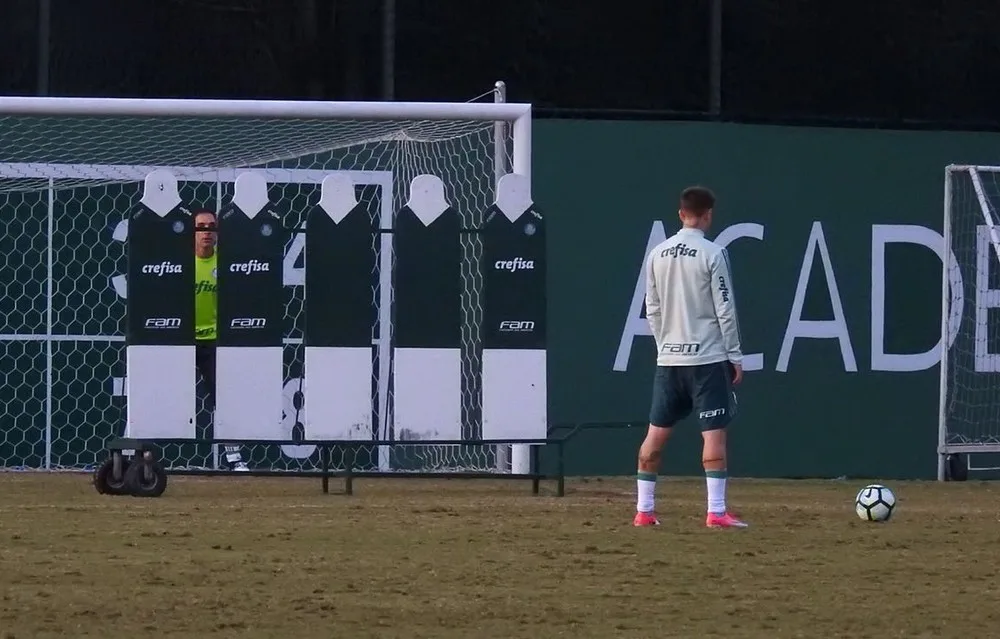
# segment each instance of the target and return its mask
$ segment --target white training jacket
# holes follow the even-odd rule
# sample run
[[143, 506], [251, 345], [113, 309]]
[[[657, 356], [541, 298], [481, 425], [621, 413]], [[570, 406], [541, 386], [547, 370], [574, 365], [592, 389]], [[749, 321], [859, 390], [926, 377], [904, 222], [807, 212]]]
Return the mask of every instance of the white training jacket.
[[699, 229], [684, 228], [652, 249], [646, 260], [646, 313], [657, 348], [657, 366], [692, 366], [726, 361], [742, 363], [741, 340], [733, 291], [728, 254], [724, 248], [705, 238], [704, 233]]

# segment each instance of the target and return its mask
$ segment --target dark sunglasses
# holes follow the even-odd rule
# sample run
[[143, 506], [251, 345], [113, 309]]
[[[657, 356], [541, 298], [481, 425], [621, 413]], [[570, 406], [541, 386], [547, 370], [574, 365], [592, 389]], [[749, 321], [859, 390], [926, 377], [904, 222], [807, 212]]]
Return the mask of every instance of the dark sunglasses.
[[194, 227], [196, 231], [207, 231], [214, 232], [217, 230], [217, 226], [214, 224], [198, 224]]

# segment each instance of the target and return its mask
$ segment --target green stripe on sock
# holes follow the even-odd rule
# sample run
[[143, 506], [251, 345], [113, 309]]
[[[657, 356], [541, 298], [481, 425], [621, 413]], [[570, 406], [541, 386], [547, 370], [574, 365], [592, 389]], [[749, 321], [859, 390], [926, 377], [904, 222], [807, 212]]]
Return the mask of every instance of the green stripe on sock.
[[705, 473], [706, 477], [710, 478], [721, 479], [725, 479], [727, 476], [727, 470], [706, 470]]
[[656, 473], [644, 472], [637, 472], [637, 479], [640, 481], [648, 481], [655, 482], [657, 477]]

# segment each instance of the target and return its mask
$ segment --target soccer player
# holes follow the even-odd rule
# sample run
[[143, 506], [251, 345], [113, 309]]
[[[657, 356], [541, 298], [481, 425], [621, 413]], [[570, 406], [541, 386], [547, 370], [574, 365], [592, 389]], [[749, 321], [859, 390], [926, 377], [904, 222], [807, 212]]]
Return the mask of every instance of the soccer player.
[[694, 412], [700, 422], [703, 438], [702, 460], [707, 484], [707, 526], [714, 528], [745, 528], [746, 524], [726, 510], [726, 427], [733, 417], [736, 396], [732, 388], [742, 380], [742, 351], [727, 251], [704, 236], [712, 223], [715, 195], [709, 190], [698, 186], [685, 189], [681, 194], [679, 216], [683, 226], [677, 233], [655, 247], [646, 259], [646, 312], [657, 349], [657, 366], [654, 379], [648, 431], [638, 455], [636, 526], [659, 525], [654, 509], [655, 486], [663, 448], [675, 424]]
[[[195, 239], [195, 315], [196, 367], [206, 384], [209, 409], [214, 411], [216, 386], [217, 293], [217, 263], [216, 240], [217, 218], [214, 212], [203, 210], [194, 213]], [[243, 461], [239, 446], [224, 445], [224, 461], [231, 470], [249, 471], [247, 464]]]

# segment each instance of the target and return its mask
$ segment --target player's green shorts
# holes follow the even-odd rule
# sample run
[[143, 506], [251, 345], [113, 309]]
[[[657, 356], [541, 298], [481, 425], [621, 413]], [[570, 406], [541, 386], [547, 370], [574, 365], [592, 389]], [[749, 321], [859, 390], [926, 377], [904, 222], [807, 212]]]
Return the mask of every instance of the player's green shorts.
[[654, 380], [650, 413], [650, 423], [655, 426], [671, 427], [695, 411], [703, 431], [724, 428], [731, 422], [736, 410], [736, 399], [732, 383], [732, 370], [729, 361], [691, 366], [657, 366]]

